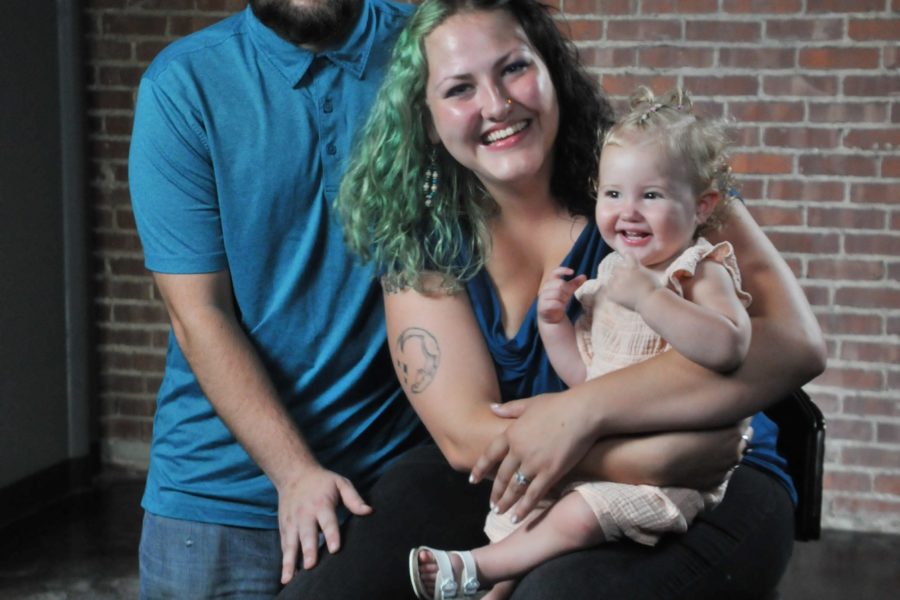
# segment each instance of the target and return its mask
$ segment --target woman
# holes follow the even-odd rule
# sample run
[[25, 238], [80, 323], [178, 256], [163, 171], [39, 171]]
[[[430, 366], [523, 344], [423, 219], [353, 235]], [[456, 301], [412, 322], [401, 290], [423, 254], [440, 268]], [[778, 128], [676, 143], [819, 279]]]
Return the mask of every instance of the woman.
[[[561, 263], [590, 276], [607, 249], [594, 233], [592, 180], [597, 174], [597, 132], [609, 124], [612, 115], [543, 7], [530, 0], [425, 0], [397, 43], [393, 63], [339, 197], [352, 247], [383, 268], [388, 329], [398, 373], [408, 396], [451, 466], [468, 473], [482, 457], [503, 459], [493, 485], [497, 508], [524, 517], [553, 486], [569, 477], [706, 488], [720, 478], [733, 455], [721, 450], [724, 440], [740, 437], [732, 424], [755, 413], [822, 370], [824, 351], [819, 329], [789, 268], [741, 206], [713, 242], [727, 238], [735, 247], [746, 289], [753, 295], [751, 349], [742, 367], [727, 375], [712, 373], [671, 352], [567, 390], [550, 368], [536, 332], [534, 303], [541, 285]], [[793, 504], [773, 465], [738, 466], [723, 502], [682, 536], [666, 538], [652, 549], [619, 542], [558, 558], [535, 569], [517, 586], [512, 598], [758, 597], [776, 585], [791, 552]], [[406, 552], [412, 545], [470, 546], [486, 500], [485, 486], [465, 490], [446, 465], [419, 457], [401, 465], [372, 491], [375, 516], [350, 522], [343, 549], [286, 590], [302, 597], [319, 597], [306, 589], [329, 588], [335, 598], [361, 578], [369, 581], [371, 598], [403, 597], [378, 586], [397, 579]], [[755, 448], [772, 450], [775, 438], [756, 431]], [[369, 567], [357, 562], [366, 546]]]

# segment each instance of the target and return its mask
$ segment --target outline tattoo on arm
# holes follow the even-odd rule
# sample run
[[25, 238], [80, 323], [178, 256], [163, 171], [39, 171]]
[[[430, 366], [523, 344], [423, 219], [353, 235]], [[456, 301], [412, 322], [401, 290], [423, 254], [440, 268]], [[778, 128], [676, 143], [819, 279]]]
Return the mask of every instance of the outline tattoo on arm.
[[440, 361], [440, 350], [437, 340], [431, 333], [424, 329], [416, 327], [406, 328], [397, 338], [397, 355], [396, 364], [404, 386], [414, 393], [422, 393], [435, 378]]

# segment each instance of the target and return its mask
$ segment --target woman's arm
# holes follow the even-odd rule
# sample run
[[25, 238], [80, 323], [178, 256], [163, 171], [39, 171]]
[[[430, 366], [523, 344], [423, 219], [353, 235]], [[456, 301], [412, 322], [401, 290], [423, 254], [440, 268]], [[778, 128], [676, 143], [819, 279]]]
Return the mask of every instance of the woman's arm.
[[501, 401], [499, 386], [491, 358], [475, 319], [467, 293], [450, 294], [440, 291], [428, 295], [408, 288], [399, 291], [387, 290], [384, 296], [388, 340], [396, 372], [409, 400], [450, 464], [458, 470], [468, 470], [491, 440], [504, 430], [510, 421], [498, 417], [492, 413], [490, 405]]
[[[493, 364], [476, 322], [467, 294], [423, 294], [408, 289], [385, 293], [388, 339], [397, 374], [413, 406], [451, 465], [458, 470], [470, 470], [484, 450], [513, 422], [508, 408], [505, 418], [495, 414], [501, 400]], [[691, 484], [697, 487], [721, 480], [725, 472], [739, 460], [739, 429], [732, 427], [713, 433], [690, 433], [624, 437], [604, 440], [591, 450], [589, 443], [583, 452], [584, 460], [576, 463], [578, 477], [653, 484]], [[577, 405], [571, 404], [559, 407], [563, 413]], [[509, 405], [523, 407], [527, 400]]]
[[[508, 450], [495, 446], [489, 460], [505, 456], [496, 476], [504, 510], [523, 495], [523, 490], [507, 484], [517, 469], [533, 478], [515, 512], [523, 517], [557, 480], [583, 458], [584, 439], [594, 441], [609, 436], [647, 432], [713, 428], [734, 423], [761, 410], [822, 372], [825, 364], [825, 348], [820, 329], [802, 291], [786, 263], [743, 206], [736, 206], [727, 226], [717, 236], [733, 243], [742, 274], [744, 287], [755, 299], [749, 310], [753, 330], [750, 349], [743, 364], [727, 376], [705, 369], [672, 351], [614, 372], [559, 394], [548, 394], [533, 400], [504, 434]], [[497, 414], [517, 410], [515, 406], [501, 406]], [[564, 413], [559, 411], [562, 404], [568, 405]]]

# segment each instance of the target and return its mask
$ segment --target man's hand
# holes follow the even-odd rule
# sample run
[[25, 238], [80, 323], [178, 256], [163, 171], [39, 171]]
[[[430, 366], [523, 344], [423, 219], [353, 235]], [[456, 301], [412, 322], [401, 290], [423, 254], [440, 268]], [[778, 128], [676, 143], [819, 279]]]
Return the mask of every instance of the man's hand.
[[340, 532], [336, 509], [341, 502], [353, 515], [362, 516], [370, 514], [373, 510], [362, 498], [348, 479], [317, 465], [302, 470], [298, 476], [278, 488], [279, 505], [278, 512], [282, 552], [282, 584], [289, 582], [293, 576], [297, 563], [298, 543], [303, 556], [302, 565], [305, 570], [316, 566], [320, 531], [324, 537], [328, 551], [335, 554], [340, 548]]

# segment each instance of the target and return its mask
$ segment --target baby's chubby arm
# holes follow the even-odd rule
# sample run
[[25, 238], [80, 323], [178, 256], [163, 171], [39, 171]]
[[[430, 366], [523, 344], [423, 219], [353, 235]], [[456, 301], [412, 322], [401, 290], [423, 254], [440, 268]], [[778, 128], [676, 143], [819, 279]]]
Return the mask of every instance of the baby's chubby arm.
[[751, 325], [749, 316], [735, 293], [733, 281], [725, 267], [711, 260], [703, 261], [699, 264], [694, 276], [684, 282], [684, 297], [663, 286], [650, 270], [642, 266], [632, 256], [627, 256], [624, 264], [616, 270], [607, 288], [608, 298], [639, 313], [646, 323], [683, 356], [709, 369], [724, 373], [732, 371], [742, 363], [749, 349], [751, 334]]
[[574, 275], [574, 271], [567, 267], [558, 267], [551, 272], [551, 277], [541, 288], [537, 301], [538, 329], [551, 364], [558, 375], [569, 387], [582, 383], [586, 377], [586, 368], [578, 351], [574, 327], [566, 315], [566, 309], [576, 289], [587, 280], [584, 274], [565, 279]]

